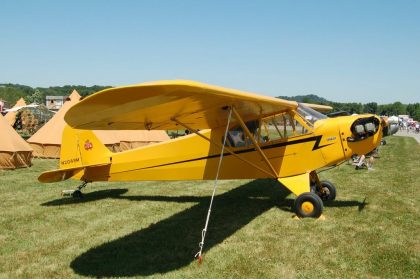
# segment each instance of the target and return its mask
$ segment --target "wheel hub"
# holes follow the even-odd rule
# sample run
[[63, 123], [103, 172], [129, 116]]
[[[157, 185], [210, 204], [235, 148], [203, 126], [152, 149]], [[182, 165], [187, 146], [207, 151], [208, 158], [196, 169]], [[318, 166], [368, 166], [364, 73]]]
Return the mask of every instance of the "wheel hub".
[[328, 197], [330, 195], [330, 191], [327, 187], [323, 187], [321, 190], [321, 195], [324, 197]]
[[306, 201], [302, 203], [301, 207], [302, 211], [308, 214], [312, 213], [314, 209], [314, 205], [310, 202], [308, 201]]

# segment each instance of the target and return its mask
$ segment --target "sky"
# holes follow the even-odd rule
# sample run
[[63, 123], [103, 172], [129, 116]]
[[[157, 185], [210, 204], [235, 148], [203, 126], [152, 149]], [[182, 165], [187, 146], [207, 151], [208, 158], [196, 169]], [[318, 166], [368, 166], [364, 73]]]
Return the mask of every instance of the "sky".
[[131, 1], [127, 0], [113, 1], [97, 0], [47, 1], [0, 0], [0, 83], [17, 83], [37, 87], [69, 85], [104, 85], [119, 86], [157, 80], [188, 79], [269, 96], [289, 96], [314, 94], [336, 102], [376, 102], [381, 104], [399, 101], [406, 103], [420, 102], [420, 1], [352, 0], [318, 1], [268, 1], [169, 0]]

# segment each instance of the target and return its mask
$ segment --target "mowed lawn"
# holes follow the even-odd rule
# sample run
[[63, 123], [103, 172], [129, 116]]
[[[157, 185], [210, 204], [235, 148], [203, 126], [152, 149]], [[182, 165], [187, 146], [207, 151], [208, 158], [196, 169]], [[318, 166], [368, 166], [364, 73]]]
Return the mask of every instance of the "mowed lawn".
[[309, 219], [295, 220], [290, 209], [294, 198], [287, 190], [270, 180], [245, 181], [241, 180], [221, 181], [216, 196], [206, 241], [203, 264], [199, 267], [194, 259], [201, 236], [213, 186], [213, 181], [113, 183], [92, 183], [84, 191], [86, 196], [80, 200], [60, 197], [61, 190], [74, 188], [79, 182], [71, 181], [53, 184], [39, 184], [36, 177], [42, 172], [56, 167], [57, 160], [35, 160], [32, 168], [0, 172], [0, 278], [132, 277], [146, 276], [176, 278], [420, 278], [420, 147], [413, 138], [391, 137], [380, 150], [380, 159], [376, 160], [373, 171], [359, 170], [345, 163], [334, 169], [321, 173], [321, 178], [333, 181], [338, 189], [337, 200], [325, 205], [324, 220]]

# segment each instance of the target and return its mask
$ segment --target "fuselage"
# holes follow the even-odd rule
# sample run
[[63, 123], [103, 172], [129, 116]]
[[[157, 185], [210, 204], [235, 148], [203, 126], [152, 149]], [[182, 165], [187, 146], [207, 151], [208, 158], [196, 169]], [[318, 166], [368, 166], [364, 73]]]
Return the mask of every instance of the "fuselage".
[[[380, 126], [376, 127], [376, 131], [365, 138], [356, 138], [352, 129], [353, 124], [360, 119], [373, 119], [377, 116], [369, 115], [348, 116], [320, 119], [311, 123], [303, 116], [295, 112], [290, 112], [280, 117], [260, 120], [249, 125], [262, 151], [268, 159], [276, 173], [274, 174], [254, 145], [241, 133], [241, 129], [236, 124], [231, 125], [225, 147], [230, 149], [235, 155], [225, 150], [219, 175], [219, 179], [250, 179], [276, 177], [277, 178], [293, 176], [336, 164], [350, 158], [352, 154], [365, 154], [371, 151], [379, 144], [381, 137]], [[80, 172], [74, 178], [82, 178], [88, 181], [130, 181], [153, 180], [202, 180], [215, 178], [221, 152], [221, 146], [213, 143], [223, 144], [226, 127], [221, 127], [217, 129], [198, 131], [202, 135], [210, 140], [205, 140], [201, 136], [194, 134], [120, 153], [113, 153], [102, 160], [111, 162], [110, 166], [96, 167], [94, 172]]]

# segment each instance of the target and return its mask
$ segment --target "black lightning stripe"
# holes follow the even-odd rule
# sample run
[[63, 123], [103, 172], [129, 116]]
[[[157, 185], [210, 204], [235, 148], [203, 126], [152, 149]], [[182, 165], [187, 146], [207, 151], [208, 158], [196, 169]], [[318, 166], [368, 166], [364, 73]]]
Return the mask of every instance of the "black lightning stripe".
[[[315, 136], [298, 140], [279, 143], [265, 146], [263, 146], [259, 147], [264, 150], [269, 149], [281, 147], [308, 142], [315, 141], [312, 151], [314, 151], [322, 148], [332, 144], [334, 143], [332, 143], [320, 146], [320, 142], [322, 138], [322, 135], [318, 135], [320, 136]], [[153, 166], [142, 168], [140, 169], [147, 169], [165, 166], [177, 164], [190, 162], [195, 161], [216, 158], [220, 157], [220, 154], [217, 154], [213, 155], [202, 157], [186, 160], [169, 163]], [[254, 152], [256, 148], [250, 148], [248, 149], [240, 150], [233, 153], [237, 154], [241, 154], [245, 153]], [[224, 153], [223, 155], [224, 157], [233, 155], [230, 153]], [[129, 170], [132, 171], [134, 170]]]

